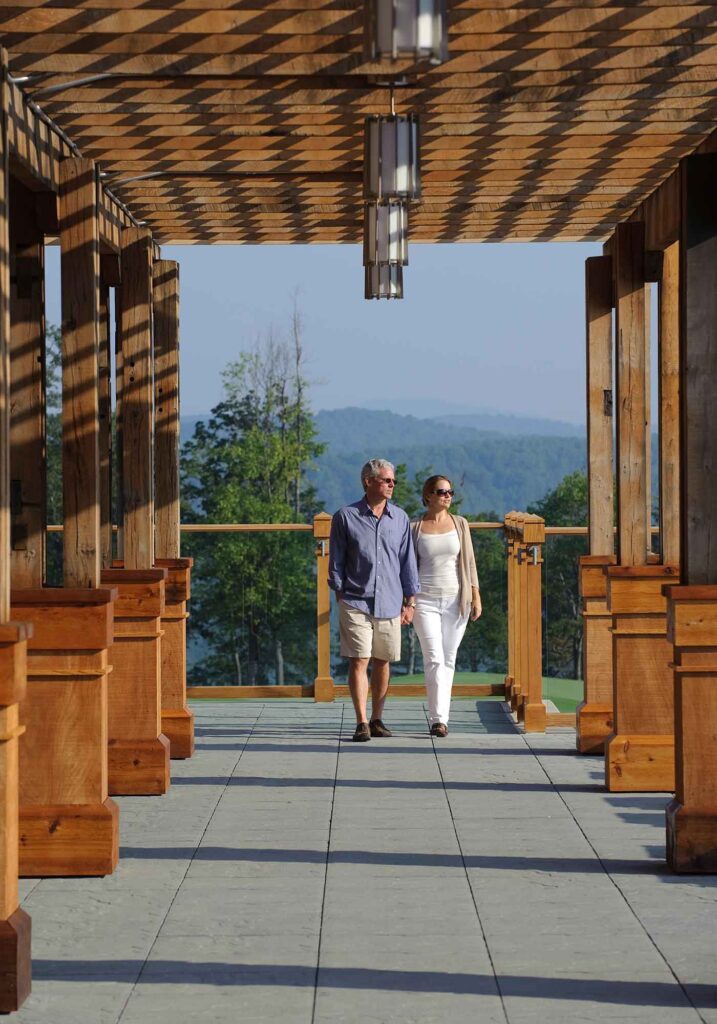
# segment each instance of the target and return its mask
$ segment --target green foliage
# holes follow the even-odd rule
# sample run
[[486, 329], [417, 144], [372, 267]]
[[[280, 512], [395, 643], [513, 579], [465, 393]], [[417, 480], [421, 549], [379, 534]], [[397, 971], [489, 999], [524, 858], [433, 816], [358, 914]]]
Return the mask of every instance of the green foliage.
[[[543, 589], [543, 638], [544, 646], [543, 671], [549, 676], [576, 678], [581, 675], [582, 645], [582, 621], [580, 615], [579, 584], [579, 557], [587, 551], [585, 536], [549, 537], [545, 542], [542, 579]], [[581, 472], [575, 472], [565, 477], [560, 484], [527, 510], [544, 518], [550, 526], [587, 525], [587, 476]]]
[[[270, 338], [262, 347], [230, 364], [223, 373], [223, 400], [212, 411], [209, 421], [196, 424], [193, 437], [182, 448], [183, 518], [200, 523], [285, 523], [310, 521], [317, 508], [315, 492], [305, 481], [306, 469], [321, 452], [305, 393], [300, 350]], [[283, 532], [273, 534], [195, 535], [184, 549], [197, 560], [192, 599], [193, 653], [198, 656], [189, 670], [194, 683], [225, 683], [229, 679], [245, 684], [287, 681], [288, 675], [303, 683], [314, 675], [315, 662], [315, 563], [311, 537]]]

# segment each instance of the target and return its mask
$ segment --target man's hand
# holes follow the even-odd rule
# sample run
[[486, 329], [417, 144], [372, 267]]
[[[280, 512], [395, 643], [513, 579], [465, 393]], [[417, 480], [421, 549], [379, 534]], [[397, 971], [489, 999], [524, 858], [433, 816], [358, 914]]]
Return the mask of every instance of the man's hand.
[[341, 602], [343, 597], [343, 592], [339, 591], [335, 591], [336, 596], [337, 604]]
[[408, 625], [412, 624], [415, 607], [415, 598], [412, 596], [407, 599], [407, 603], [404, 604], [401, 611], [400, 622], [401, 625]]

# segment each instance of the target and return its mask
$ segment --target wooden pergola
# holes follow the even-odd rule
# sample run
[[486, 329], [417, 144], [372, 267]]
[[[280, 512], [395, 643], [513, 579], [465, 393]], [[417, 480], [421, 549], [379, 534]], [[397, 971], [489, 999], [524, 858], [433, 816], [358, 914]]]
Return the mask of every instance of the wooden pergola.
[[[606, 786], [614, 790], [676, 790], [668, 815], [668, 860], [674, 871], [717, 871], [717, 599], [717, 435], [710, 424], [717, 362], [717, 6], [676, 0], [454, 0], [449, 3], [449, 60], [440, 66], [366, 63], [362, 56], [362, 5], [330, 0], [182, 0], [173, 3], [19, 0], [0, 9], [0, 403], [0, 872], [0, 1011], [16, 1009], [29, 989], [29, 920], [18, 907], [17, 874], [108, 874], [117, 865], [119, 824], [111, 794], [162, 794], [169, 784], [169, 757], [191, 757], [194, 727], [185, 700], [185, 623], [191, 562], [180, 554], [178, 460], [178, 265], [161, 257], [161, 244], [360, 242], [362, 218], [363, 117], [395, 109], [421, 118], [423, 193], [410, 212], [412, 242], [601, 240], [605, 251], [586, 265], [591, 552], [582, 564], [586, 694], [578, 716], [578, 751], [605, 754]], [[62, 280], [64, 587], [45, 585], [44, 245], [59, 240]], [[658, 288], [660, 392], [660, 550], [650, 545], [649, 293]], [[121, 467], [119, 545], [112, 545], [112, 459]], [[315, 697], [332, 699], [333, 681], [317, 678]], [[110, 450], [112, 413], [117, 417], [119, 452]], [[613, 477], [617, 486], [617, 545], [613, 538]], [[544, 714], [534, 702], [524, 721]], [[112, 289], [118, 318], [109, 325]]]

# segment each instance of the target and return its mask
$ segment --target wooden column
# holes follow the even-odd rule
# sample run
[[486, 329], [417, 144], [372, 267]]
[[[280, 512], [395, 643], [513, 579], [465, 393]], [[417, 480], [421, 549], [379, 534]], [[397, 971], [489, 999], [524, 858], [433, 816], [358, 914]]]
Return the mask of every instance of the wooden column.
[[153, 396], [152, 316], [152, 242], [150, 230], [143, 228], [130, 228], [123, 232], [121, 300], [122, 396], [122, 432], [123, 436], [122, 477], [124, 532], [123, 562], [127, 569], [151, 568], [154, 564]]
[[330, 650], [330, 605], [331, 597], [328, 582], [329, 542], [332, 517], [326, 513], [319, 513], [314, 517], [313, 532], [316, 543], [317, 571], [317, 673], [314, 683], [314, 699], [318, 702], [329, 702], [334, 700], [335, 694], [334, 680], [331, 675]]
[[179, 465], [180, 443], [179, 332], [179, 267], [177, 262], [163, 260], [154, 262], [153, 276], [154, 364], [155, 386], [155, 552], [157, 565], [168, 569], [162, 642], [161, 686], [162, 732], [170, 742], [170, 757], [179, 759], [191, 757], [194, 749], [194, 716], [187, 706], [186, 689], [186, 637], [187, 603], [190, 593], [191, 558], [181, 558], [180, 535], [180, 488]]
[[115, 642], [112, 649], [113, 678], [109, 704], [109, 785], [111, 794], [164, 794], [169, 786], [169, 742], [162, 732], [161, 715], [161, 619], [165, 612], [165, 584], [169, 571], [155, 565], [154, 482], [154, 406], [152, 240], [149, 230], [135, 227], [122, 232], [121, 281], [116, 293], [118, 316], [118, 391], [120, 403], [122, 458], [123, 561], [103, 573], [103, 579], [120, 591], [116, 612]]
[[661, 561], [668, 565], [679, 565], [680, 552], [680, 422], [679, 329], [679, 242], [675, 242], [664, 251], [658, 292], [659, 304], [659, 378], [660, 490], [660, 541]]
[[110, 285], [119, 283], [117, 272], [118, 259], [107, 253], [101, 257], [101, 273], [99, 299], [98, 345], [99, 391], [100, 510], [100, 548], [102, 569], [109, 568], [113, 559], [113, 489], [112, 414], [112, 383], [114, 359], [110, 325]]
[[9, 209], [7, 55], [3, 49], [0, 53], [0, 1013], [8, 1013], [18, 1009], [29, 994], [31, 982], [30, 942], [31, 936], [30, 917], [19, 907], [18, 878], [18, 742], [20, 732], [18, 705], [25, 695], [26, 685], [25, 644], [28, 630], [10, 624], [10, 292], [10, 254]]
[[676, 566], [648, 564], [647, 470], [648, 394], [645, 279], [644, 226], [636, 221], [617, 226], [614, 249], [617, 339], [618, 565], [607, 568], [607, 603], [612, 616], [614, 732], [606, 742], [605, 780], [609, 791], [659, 791], [672, 788], [674, 781], [672, 650], [666, 636], [666, 603], [662, 588], [680, 582]]
[[13, 587], [42, 587], [45, 575], [46, 477], [45, 432], [45, 321], [44, 298], [44, 239], [35, 217], [34, 195], [18, 183], [13, 183], [11, 197], [13, 213], [11, 231], [11, 483], [12, 540], [11, 567]]
[[675, 679], [676, 796], [667, 810], [667, 857], [670, 867], [677, 872], [717, 873], [717, 490], [713, 479], [717, 460], [717, 433], [714, 426], [715, 384], [717, 377], [717, 199], [713, 185], [717, 171], [717, 153], [687, 157], [681, 164], [682, 189], [679, 286], [680, 306], [680, 407], [681, 411], [680, 518], [682, 580], [685, 585], [670, 590], [669, 635], [674, 645]]
[[64, 589], [15, 588], [12, 594], [13, 613], [33, 623], [34, 631], [28, 650], [28, 697], [21, 709], [21, 722], [27, 729], [20, 748], [20, 870], [24, 876], [110, 874], [118, 860], [118, 807], [108, 798], [107, 731], [108, 650], [112, 640], [114, 591], [99, 588], [100, 572], [98, 352], [99, 286], [99, 228], [96, 169], [90, 160], [72, 159], [61, 163], [59, 202], [62, 289], [63, 471], [64, 536], [63, 541]]
[[580, 584], [582, 603], [584, 700], [576, 712], [576, 743], [578, 752], [586, 754], [603, 754], [605, 741], [612, 731], [613, 721], [612, 686], [612, 617], [607, 608], [606, 566], [614, 563], [613, 410], [613, 387], [612, 376], [613, 354], [612, 321], [613, 298], [612, 261], [610, 256], [590, 257], [586, 262], [586, 336], [589, 554], [580, 560]]

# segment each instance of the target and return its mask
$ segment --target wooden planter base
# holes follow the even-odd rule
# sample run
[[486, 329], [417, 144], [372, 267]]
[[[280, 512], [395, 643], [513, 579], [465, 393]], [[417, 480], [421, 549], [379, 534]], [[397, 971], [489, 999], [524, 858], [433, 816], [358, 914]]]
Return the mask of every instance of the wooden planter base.
[[583, 606], [583, 671], [585, 700], [578, 707], [576, 717], [576, 747], [579, 754], [604, 754], [606, 740], [613, 731], [612, 616], [607, 607], [607, 568], [615, 563], [615, 556], [597, 556], [591, 555], [580, 558], [580, 589]]
[[0, 624], [0, 784], [3, 798], [0, 802], [0, 985], [0, 1013], [9, 1013], [18, 1009], [30, 993], [31, 985], [30, 941], [32, 924], [29, 917], [19, 906], [18, 881], [18, 850], [19, 744], [23, 729], [20, 723], [18, 706], [27, 696], [27, 642], [32, 632], [31, 624], [11, 623]]
[[117, 805], [109, 798], [100, 804], [36, 806], [20, 810], [20, 851], [23, 877], [103, 876], [113, 872], [118, 862], [119, 840], [119, 813]]
[[674, 705], [671, 643], [667, 640], [666, 602], [662, 589], [679, 581], [677, 569], [671, 567], [650, 565], [641, 567], [612, 567], [607, 570], [608, 588], [608, 606], [613, 617], [613, 681], [614, 731], [606, 745], [605, 778], [607, 789], [612, 792], [651, 792], [674, 790]]
[[674, 645], [676, 796], [667, 809], [667, 859], [671, 870], [680, 873], [717, 873], [717, 703], [717, 586], [676, 586], [668, 589], [668, 637]]
[[73, 590], [50, 588], [12, 592], [12, 612], [33, 623], [34, 631], [28, 650], [28, 693], [19, 713], [26, 730], [20, 745], [20, 874], [25, 877], [101, 875], [112, 873], [118, 862], [118, 808], [108, 797], [107, 719], [108, 709], [109, 649], [112, 641], [114, 589]]
[[157, 559], [157, 567], [167, 569], [168, 575], [165, 587], [165, 609], [161, 619], [163, 634], [161, 648], [162, 655], [161, 674], [161, 718], [162, 732], [170, 742], [170, 756], [173, 760], [190, 758], [194, 751], [194, 716], [186, 701], [186, 638], [187, 602], [191, 596], [190, 579], [193, 562], [191, 558]]
[[0, 923], [0, 1013], [5, 1014], [18, 1010], [31, 992], [31, 919], [25, 911], [19, 908], [14, 913]]
[[161, 734], [153, 739], [141, 740], [125, 740], [121, 739], [109, 740], [109, 788], [112, 795], [163, 795], [169, 787], [169, 741], [165, 735]]
[[102, 581], [117, 588], [114, 639], [110, 654], [113, 672], [109, 696], [109, 792], [114, 795], [160, 795], [166, 792], [170, 784], [169, 742], [161, 732], [161, 617], [164, 611], [164, 592], [167, 569], [136, 570], [113, 568], [102, 572]]

